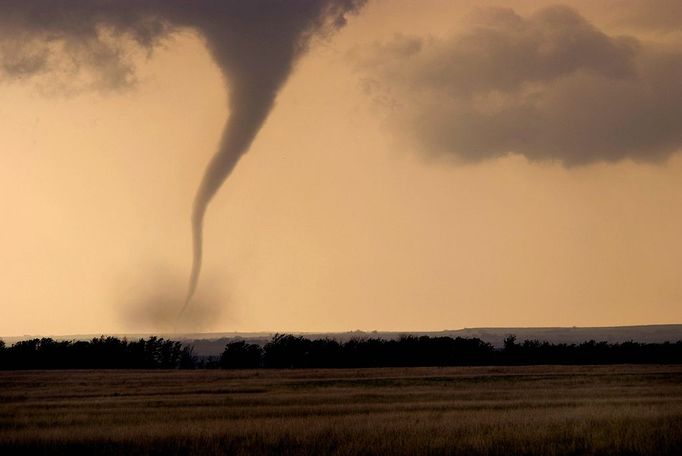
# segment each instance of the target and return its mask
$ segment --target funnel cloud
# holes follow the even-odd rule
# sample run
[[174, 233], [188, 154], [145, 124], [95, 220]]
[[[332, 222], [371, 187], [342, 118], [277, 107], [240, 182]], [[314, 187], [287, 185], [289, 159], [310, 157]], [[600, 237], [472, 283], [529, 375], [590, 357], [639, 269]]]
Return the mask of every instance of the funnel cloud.
[[273, 106], [279, 90], [314, 36], [324, 36], [345, 25], [347, 15], [357, 11], [365, 0], [197, 0], [190, 2], [178, 0], [23, 0], [19, 1], [0, 1], [0, 75], [10, 79], [25, 79], [44, 74], [61, 74], [70, 80], [80, 75], [89, 89], [118, 89], [135, 83], [134, 66], [127, 51], [131, 43], [150, 52], [178, 29], [192, 29], [199, 32], [212, 56], [224, 75], [229, 94], [230, 117], [227, 121], [218, 150], [208, 165], [195, 197], [192, 213], [193, 261], [184, 310], [196, 290], [202, 262], [202, 231], [205, 214], [210, 201], [234, 168], [240, 157], [247, 151]]

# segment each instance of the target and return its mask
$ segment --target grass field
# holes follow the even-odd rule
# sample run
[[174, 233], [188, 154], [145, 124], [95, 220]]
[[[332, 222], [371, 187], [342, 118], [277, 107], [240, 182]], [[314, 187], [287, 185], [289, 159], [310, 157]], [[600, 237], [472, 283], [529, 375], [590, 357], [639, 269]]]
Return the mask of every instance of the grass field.
[[387, 454], [682, 454], [682, 366], [536, 366], [518, 367], [219, 371], [0, 371], [0, 454]]

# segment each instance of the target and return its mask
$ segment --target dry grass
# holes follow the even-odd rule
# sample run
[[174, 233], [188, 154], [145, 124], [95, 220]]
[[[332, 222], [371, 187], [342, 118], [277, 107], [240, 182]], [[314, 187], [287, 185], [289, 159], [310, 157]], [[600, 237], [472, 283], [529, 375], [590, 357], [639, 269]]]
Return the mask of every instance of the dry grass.
[[54, 371], [0, 372], [0, 454], [226, 454], [602, 454], [682, 454], [682, 366], [637, 366], [559, 367], [537, 366], [533, 367], [436, 368], [269, 371]]

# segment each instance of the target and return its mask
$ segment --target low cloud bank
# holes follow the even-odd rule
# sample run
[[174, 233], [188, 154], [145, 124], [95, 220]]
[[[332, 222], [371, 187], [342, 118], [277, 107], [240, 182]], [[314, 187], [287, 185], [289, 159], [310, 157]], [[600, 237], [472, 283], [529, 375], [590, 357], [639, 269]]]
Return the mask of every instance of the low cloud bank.
[[557, 161], [569, 166], [601, 161], [614, 162], [619, 160], [652, 161], [662, 160], [682, 147], [682, 47], [642, 42], [633, 36], [612, 36], [592, 24], [572, 8], [552, 5], [524, 18], [510, 9], [482, 9], [472, 15], [466, 30], [449, 38], [399, 36], [389, 43], [377, 44], [369, 51], [359, 51], [359, 68], [365, 74], [364, 86], [369, 94], [388, 107], [389, 125], [416, 150], [440, 157], [449, 157], [461, 162], [474, 162], [517, 153], [535, 161]]

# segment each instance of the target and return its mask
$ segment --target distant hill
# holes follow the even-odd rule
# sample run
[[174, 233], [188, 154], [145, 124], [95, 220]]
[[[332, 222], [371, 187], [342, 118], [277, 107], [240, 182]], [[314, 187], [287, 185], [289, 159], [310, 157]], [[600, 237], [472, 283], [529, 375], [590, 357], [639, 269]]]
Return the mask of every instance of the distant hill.
[[[394, 339], [404, 335], [427, 336], [434, 337], [441, 336], [471, 338], [476, 337], [497, 347], [501, 347], [505, 338], [509, 335], [515, 335], [519, 341], [535, 339], [555, 343], [578, 343], [591, 340], [613, 343], [631, 341], [646, 343], [676, 342], [682, 339], [682, 325], [644, 325], [640, 326], [594, 327], [552, 327], [520, 328], [516, 327], [500, 328], [467, 328], [455, 330], [433, 331], [401, 331], [397, 332], [379, 331], [354, 331], [338, 333], [296, 333], [312, 339], [328, 337], [340, 341], [344, 341], [354, 338], [373, 338]], [[181, 339], [194, 345], [196, 353], [202, 355], [216, 355], [222, 353], [225, 343], [236, 340], [244, 340], [251, 343], [266, 343], [275, 333], [225, 333], [196, 335], [201, 337], [190, 337], [182, 336]]]
[[[361, 331], [318, 333], [308, 332], [304, 333], [296, 332], [290, 334], [303, 335], [310, 339], [323, 338], [327, 337], [340, 341], [344, 341], [354, 338], [373, 338], [394, 339], [404, 335], [426, 336], [435, 337], [441, 336], [471, 338], [476, 337], [497, 347], [501, 347], [505, 338], [509, 335], [515, 335], [519, 341], [536, 339], [553, 343], [578, 343], [591, 340], [613, 343], [632, 341], [646, 343], [676, 342], [682, 340], [682, 325], [643, 325], [639, 326], [591, 327], [551, 327], [517, 328], [513, 327], [501, 328], [467, 328], [455, 330], [431, 331], [373, 331], [369, 332]], [[266, 344], [275, 333], [262, 332], [252, 333], [226, 332], [220, 333], [171, 334], [157, 334], [157, 336], [181, 341], [194, 346], [194, 353], [201, 356], [216, 356], [223, 352], [226, 343], [237, 340], [244, 340], [250, 343]], [[89, 335], [50, 336], [58, 340], [85, 340], [100, 336], [99, 333]], [[43, 336], [28, 336], [0, 338], [10, 345], [17, 341]], [[150, 336], [152, 334], [110, 334], [119, 337], [134, 339]]]
[[615, 343], [630, 341], [645, 343], [677, 342], [682, 339], [682, 325], [643, 325], [641, 326], [590, 327], [551, 327], [529, 328], [467, 328], [451, 332], [453, 336], [468, 337], [477, 337], [496, 346], [501, 346], [505, 337], [510, 334], [514, 334], [519, 340], [534, 339], [556, 343], [578, 343], [591, 340]]

